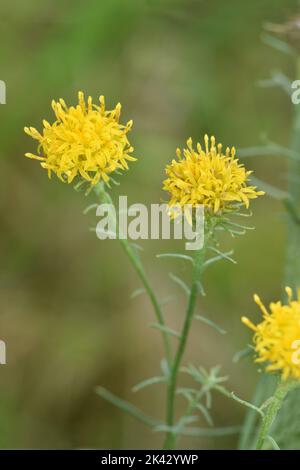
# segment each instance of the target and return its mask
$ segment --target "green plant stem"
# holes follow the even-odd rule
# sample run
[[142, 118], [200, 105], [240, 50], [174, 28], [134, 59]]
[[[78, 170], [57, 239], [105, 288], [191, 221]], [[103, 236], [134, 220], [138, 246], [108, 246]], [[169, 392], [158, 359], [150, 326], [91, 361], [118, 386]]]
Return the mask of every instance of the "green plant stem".
[[[243, 427], [239, 437], [238, 450], [246, 450], [254, 447], [255, 443], [253, 435], [256, 428], [257, 418], [257, 413], [251, 408], [247, 413]], [[253, 396], [251, 402], [254, 406], [259, 407], [264, 400], [270, 387], [270, 377], [266, 374], [262, 374]]]
[[[140, 278], [150, 299], [154, 309], [158, 323], [163, 327], [165, 326], [165, 322], [163, 316], [159, 303], [153, 290], [148, 280], [143, 267], [136, 257], [134, 252], [127, 239], [120, 239], [121, 244], [124, 250], [127, 255]], [[162, 336], [163, 338], [166, 357], [169, 365], [171, 364], [172, 358], [171, 350], [168, 333], [165, 331], [161, 330]]]
[[[133, 266], [139, 277], [148, 295], [153, 306], [154, 311], [158, 322], [162, 327], [165, 327], [165, 323], [164, 319], [159, 302], [155, 294], [153, 289], [150, 284], [141, 262], [137, 256], [133, 248], [127, 239], [121, 238], [119, 236], [118, 240], [120, 241], [121, 245]], [[103, 183], [98, 183], [94, 189], [100, 203], [111, 204], [114, 206], [113, 202], [110, 196], [106, 191]], [[164, 346], [166, 358], [170, 368], [172, 361], [172, 354], [170, 340], [167, 332], [161, 330]], [[116, 223], [116, 236], [118, 236], [117, 220]]]
[[276, 389], [273, 397], [270, 402], [262, 422], [261, 428], [259, 433], [256, 445], [256, 450], [261, 450], [268, 435], [272, 424], [276, 416], [282, 405], [284, 398], [294, 385], [294, 382], [288, 381], [280, 382]]
[[[176, 389], [177, 377], [181, 362], [185, 349], [195, 308], [197, 296], [198, 286], [202, 272], [205, 253], [205, 246], [207, 246], [208, 236], [204, 240], [204, 246], [199, 250], [196, 253], [194, 261], [194, 266], [192, 278], [192, 282], [186, 314], [184, 323], [179, 343], [171, 370], [168, 383], [167, 402], [167, 415], [166, 419], [168, 428], [172, 428], [174, 421], [174, 406]], [[164, 449], [173, 449], [176, 443], [177, 436], [175, 431], [170, 430], [167, 434], [164, 445]]]

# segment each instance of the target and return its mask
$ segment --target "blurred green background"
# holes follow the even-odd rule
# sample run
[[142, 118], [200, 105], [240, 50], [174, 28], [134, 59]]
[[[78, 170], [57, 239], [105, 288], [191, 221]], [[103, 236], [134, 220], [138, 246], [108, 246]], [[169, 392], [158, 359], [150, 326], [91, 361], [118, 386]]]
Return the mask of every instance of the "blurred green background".
[[[101, 385], [159, 418], [164, 416], [164, 385], [157, 385], [133, 395], [130, 388], [136, 383], [158, 372], [162, 350], [159, 332], [148, 327], [153, 318], [151, 306], [144, 295], [131, 301], [130, 293], [141, 284], [116, 241], [99, 241], [89, 228], [96, 225], [95, 215], [82, 215], [90, 200], [54, 178], [50, 181], [36, 162], [23, 158], [25, 151], [35, 151], [35, 143], [23, 133], [24, 124], [40, 128], [43, 117], [52, 120], [51, 99], [62, 97], [70, 104], [76, 102], [78, 89], [96, 98], [101, 94], [105, 95], [108, 108], [120, 101], [123, 106], [122, 120], [134, 119], [134, 127], [130, 137], [139, 160], [120, 178], [121, 186], [115, 193], [128, 194], [130, 202], [157, 202], [166, 197], [161, 190], [165, 164], [174, 156], [176, 146], [183, 146], [188, 136], [201, 140], [204, 133], [214, 134], [224, 144], [240, 148], [257, 144], [262, 133], [288, 146], [292, 115], [291, 101], [281, 91], [258, 88], [257, 81], [269, 77], [272, 70], [279, 69], [294, 77], [293, 61], [260, 42], [265, 21], [280, 23], [296, 12], [298, 2], [290, 0], [254, 0], [249, 2], [234, 0], [30, 0], [12, 0], [0, 3], [0, 79], [7, 83], [7, 104], [0, 106], [0, 150], [1, 164], [0, 209], [1, 236], [0, 249], [0, 338], [7, 344], [7, 365], [0, 366], [0, 448], [59, 448], [98, 447], [121, 448], [159, 448], [164, 436], [152, 432], [96, 396], [94, 387]], [[204, 325], [194, 324], [185, 360], [208, 367], [221, 363], [223, 375], [230, 375], [229, 388], [245, 399], [250, 399], [258, 377], [257, 367], [248, 359], [233, 365], [232, 356], [250, 341], [250, 332], [240, 324], [240, 316], [245, 313], [255, 319], [260, 316], [252, 300], [252, 292], [258, 292], [267, 301], [278, 298], [282, 283], [285, 242], [285, 224], [280, 204], [266, 196], [253, 203], [255, 230], [238, 239], [224, 241], [224, 246], [234, 247], [238, 266], [222, 263], [211, 268], [205, 280], [207, 296], [200, 309], [228, 331], [223, 337]], [[171, 270], [188, 279], [189, 267], [172, 260], [156, 260], [155, 254], [166, 250], [183, 249], [183, 243], [144, 241], [143, 259], [150, 277], [160, 296], [175, 295], [176, 299], [166, 307], [167, 322], [175, 327], [182, 323], [185, 299], [167, 275]], [[279, 157], [247, 158], [247, 164], [261, 179], [285, 187], [285, 161]], [[214, 396], [213, 416], [217, 426], [241, 424], [245, 411], [239, 404]], [[210, 439], [182, 439], [179, 444], [182, 448], [230, 448], [236, 445], [236, 436]], [[178, 410], [185, 403], [178, 400]]]

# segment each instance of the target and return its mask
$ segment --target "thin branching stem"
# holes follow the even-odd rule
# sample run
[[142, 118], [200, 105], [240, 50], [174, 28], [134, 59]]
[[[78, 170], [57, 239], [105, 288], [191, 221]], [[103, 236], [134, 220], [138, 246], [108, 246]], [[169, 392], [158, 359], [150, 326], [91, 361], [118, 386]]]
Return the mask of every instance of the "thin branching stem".
[[[172, 359], [172, 354], [170, 341], [169, 336], [165, 329], [165, 323], [163, 315], [160, 304], [148, 279], [142, 264], [139, 258], [138, 258], [134, 249], [127, 239], [122, 238], [118, 237], [121, 245], [132, 264], [140, 279], [148, 295], [151, 302], [158, 322], [161, 327], [161, 332], [163, 340], [166, 358], [170, 366]], [[106, 191], [102, 183], [98, 183], [95, 187], [95, 192], [98, 198], [101, 203], [114, 204], [110, 196]], [[116, 236], [118, 236], [118, 229], [116, 226]]]
[[[201, 249], [197, 251], [195, 255], [193, 272], [192, 277], [192, 285], [190, 290], [188, 304], [184, 323], [179, 343], [172, 366], [169, 378], [167, 397], [167, 414], [166, 419], [168, 427], [171, 429], [174, 423], [174, 406], [178, 373], [188, 338], [196, 304], [198, 288], [198, 284], [202, 273], [205, 255], [205, 250], [209, 239], [212, 233], [212, 229], [210, 229], [209, 233], [206, 235], [204, 245]], [[164, 447], [166, 449], [171, 449], [175, 447], [177, 436], [174, 431], [169, 431], [166, 436]]]

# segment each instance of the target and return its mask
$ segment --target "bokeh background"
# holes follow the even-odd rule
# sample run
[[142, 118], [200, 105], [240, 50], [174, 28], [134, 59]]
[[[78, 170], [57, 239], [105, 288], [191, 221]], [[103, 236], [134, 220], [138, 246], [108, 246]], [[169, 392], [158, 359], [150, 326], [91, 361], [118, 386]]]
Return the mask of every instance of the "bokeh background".
[[[24, 124], [40, 128], [43, 117], [52, 120], [51, 99], [62, 97], [70, 104], [76, 102], [78, 89], [96, 98], [104, 93], [109, 108], [119, 101], [123, 104], [123, 120], [134, 119], [134, 128], [130, 136], [139, 159], [119, 180], [121, 184], [114, 194], [128, 194], [130, 202], [157, 202], [165, 198], [161, 189], [165, 165], [189, 136], [198, 141], [204, 133], [215, 134], [219, 142], [241, 148], [258, 144], [262, 134], [288, 146], [293, 109], [290, 100], [278, 89], [261, 89], [256, 82], [270, 76], [273, 70], [281, 70], [291, 77], [295, 76], [293, 60], [261, 43], [261, 35], [265, 22], [281, 23], [297, 11], [298, 2], [290, 0], [253, 0], [249, 2], [233, 0], [95, 0], [13, 0], [0, 3], [0, 79], [7, 83], [7, 104], [0, 106], [0, 151], [1, 163], [0, 208], [0, 337], [7, 344], [7, 365], [0, 365], [0, 448], [157, 448], [161, 446], [163, 436], [150, 430], [105, 402], [94, 393], [95, 386], [101, 385], [159, 418], [164, 417], [164, 385], [157, 385], [134, 394], [130, 391], [134, 384], [158, 372], [162, 351], [160, 333], [148, 326], [153, 319], [151, 306], [144, 295], [131, 300], [129, 294], [141, 284], [117, 242], [99, 241], [89, 228], [96, 225], [95, 214], [83, 215], [83, 210], [92, 201], [54, 178], [50, 181], [36, 162], [23, 158], [25, 151], [34, 151], [36, 145], [23, 132]], [[193, 326], [185, 361], [210, 367], [220, 363], [224, 375], [229, 375], [229, 388], [245, 399], [250, 399], [259, 375], [250, 358], [234, 364], [232, 357], [250, 341], [250, 332], [239, 323], [242, 313], [258, 319], [259, 314], [252, 300], [252, 292], [258, 292], [267, 301], [279, 297], [282, 285], [285, 244], [285, 222], [280, 204], [266, 196], [253, 203], [255, 231], [234, 240], [224, 238], [224, 247], [234, 247], [237, 265], [220, 263], [210, 268], [205, 281], [207, 296], [198, 309], [217, 322], [228, 332], [222, 337], [208, 327], [198, 323]], [[170, 271], [189, 279], [189, 267], [174, 260], [156, 260], [155, 253], [183, 249], [183, 243], [144, 240], [142, 257], [150, 277], [161, 297], [176, 296], [166, 307], [167, 322], [175, 328], [182, 323], [185, 299], [167, 275]], [[284, 188], [286, 161], [271, 155], [247, 159], [247, 164], [260, 178]], [[222, 397], [214, 396], [213, 415], [217, 427], [242, 423], [245, 412], [243, 407]], [[233, 448], [236, 444], [236, 436], [208, 439], [182, 439], [178, 445], [183, 448]], [[185, 403], [178, 400], [178, 411]]]

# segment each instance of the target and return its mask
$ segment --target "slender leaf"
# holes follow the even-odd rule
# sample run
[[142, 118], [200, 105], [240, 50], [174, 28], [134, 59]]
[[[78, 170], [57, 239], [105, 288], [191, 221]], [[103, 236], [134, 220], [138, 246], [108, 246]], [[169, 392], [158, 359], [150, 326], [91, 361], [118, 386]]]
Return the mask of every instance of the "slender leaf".
[[279, 87], [280, 88], [289, 96], [291, 95], [292, 89], [291, 84], [292, 86], [292, 82], [286, 75], [279, 71], [273, 71], [272, 75], [270, 79], [260, 80], [257, 82], [258, 86], [265, 88]]
[[264, 417], [264, 414], [262, 410], [253, 404], [241, 399], [236, 395], [232, 391], [231, 393], [228, 391], [223, 387], [217, 386], [216, 389], [217, 390], [221, 393], [228, 397], [233, 399], [233, 400], [246, 407], [247, 407], [261, 415], [261, 417]]
[[213, 426], [214, 424], [211, 416], [209, 412], [206, 408], [202, 403], [197, 403], [196, 407], [202, 414], [207, 422], [209, 426]]
[[225, 253], [221, 251], [214, 247], [210, 247], [210, 249], [216, 253], [224, 258], [224, 259], [229, 261], [235, 264], [236, 264], [236, 261], [230, 256], [233, 254], [233, 250], [232, 250], [229, 252]]
[[181, 337], [180, 333], [170, 328], [165, 325], [163, 325], [156, 323], [150, 323], [149, 326], [153, 328], [157, 329], [170, 335], [180, 339]]
[[186, 285], [184, 281], [172, 273], [169, 273], [169, 277], [182, 288], [187, 295], [188, 297], [190, 293], [190, 290], [188, 286]]
[[194, 259], [190, 256], [182, 254], [176, 253], [164, 253], [156, 255], [157, 258], [175, 258], [189, 261], [193, 263], [194, 263]]
[[226, 334], [227, 332], [211, 320], [201, 315], [195, 315], [195, 319], [201, 321], [206, 324], [213, 328], [214, 329], [222, 335]]
[[142, 294], [146, 293], [146, 292], [145, 288], [137, 288], [139, 289], [135, 289], [130, 296], [131, 299], [133, 299], [137, 297]]
[[280, 450], [280, 448], [275, 440], [272, 436], [268, 435], [267, 434], [266, 438], [271, 444], [273, 448], [273, 450]]
[[220, 254], [210, 258], [204, 262], [203, 267], [206, 268], [211, 265], [220, 260], [224, 260], [225, 259], [230, 261], [236, 264], [236, 261], [229, 257], [232, 253], [233, 255], [233, 251], [229, 251], [231, 252], [224, 253], [220, 253]]
[[95, 391], [99, 396], [112, 404], [123, 411], [128, 414], [147, 425], [151, 427], [159, 426], [157, 425], [161, 424], [151, 417], [148, 416], [136, 407], [130, 403], [126, 401], [121, 399], [102, 387], [96, 387]]
[[161, 361], [160, 366], [164, 376], [167, 378], [169, 377], [170, 373], [169, 364], [168, 366], [168, 361], [164, 357]]
[[247, 347], [242, 350], [239, 351], [234, 354], [232, 361], [235, 363], [237, 363], [242, 359], [249, 356], [252, 352], [253, 354], [253, 348], [251, 345], [247, 345]]
[[131, 242], [130, 244], [131, 246], [132, 247], [136, 250], [140, 251], [144, 251], [144, 248], [139, 245], [139, 244]]
[[200, 295], [204, 297], [206, 296], [206, 295], [203, 285], [200, 281], [197, 281], [197, 289]]
[[295, 57], [297, 56], [297, 52], [294, 48], [284, 41], [270, 34], [264, 33], [262, 33], [261, 38], [262, 42], [267, 45], [285, 54]]
[[162, 306], [168, 304], [170, 302], [175, 300], [176, 298], [176, 296], [169, 296], [165, 298], [160, 301], [160, 305]]
[[288, 193], [278, 188], [255, 177], [251, 176], [251, 182], [258, 186], [258, 187], [264, 191], [269, 195], [275, 199], [280, 200], [288, 199], [289, 197]]
[[97, 208], [98, 206], [99, 205], [95, 203], [93, 204], [92, 204], [87, 207], [86, 208], [83, 212], [84, 216], [85, 215], [91, 211], [92, 210]]
[[152, 377], [141, 382], [135, 385], [132, 389], [133, 392], [137, 392], [143, 389], [148, 386], [160, 383], [164, 383], [166, 382], [166, 378], [165, 377], [155, 376], [157, 377]]
[[274, 156], [285, 157], [300, 161], [300, 154], [292, 149], [286, 148], [275, 143], [265, 145], [261, 146], [257, 146], [240, 149], [238, 149], [239, 157], [244, 158], [256, 156]]
[[[188, 427], [184, 428], [177, 432], [178, 435], [193, 437], [197, 438], [198, 437], [220, 437], [238, 434], [241, 430], [241, 426], [229, 426], [227, 427], [212, 428]], [[153, 431], [160, 432], [176, 432], [176, 428], [175, 430], [174, 427], [170, 427], [166, 425], [162, 424], [157, 426]]]
[[[255, 228], [256, 227], [245, 225], [244, 225], [234, 222], [230, 220], [229, 220], [225, 222], [227, 223], [226, 224], [229, 228], [232, 227], [233, 227], [244, 230], [254, 230]], [[230, 260], [235, 264], [236, 264], [236, 261], [234, 260]]]

